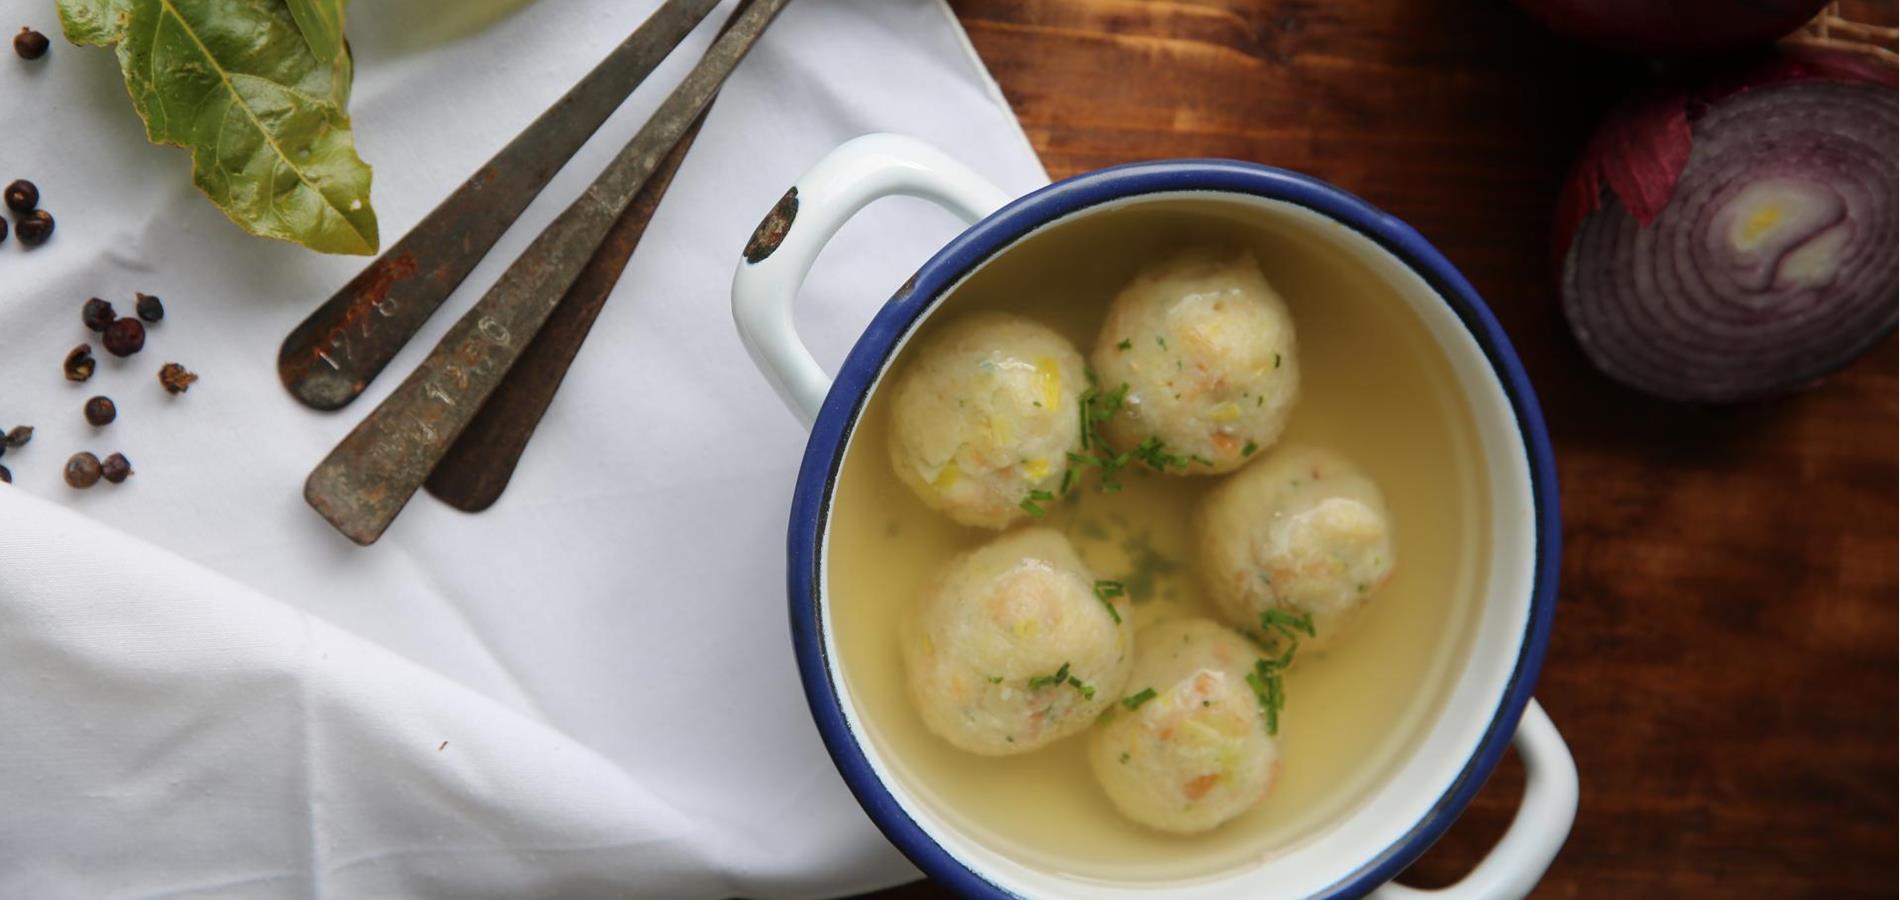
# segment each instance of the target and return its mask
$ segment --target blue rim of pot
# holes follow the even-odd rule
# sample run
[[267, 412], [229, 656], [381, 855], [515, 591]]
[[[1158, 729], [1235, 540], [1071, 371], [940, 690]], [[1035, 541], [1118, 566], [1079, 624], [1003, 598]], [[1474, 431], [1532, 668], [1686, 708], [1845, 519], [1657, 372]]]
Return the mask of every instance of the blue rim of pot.
[[1156, 193], [1207, 192], [1250, 195], [1300, 205], [1358, 231], [1399, 258], [1425, 280], [1454, 312], [1481, 348], [1509, 398], [1528, 455], [1536, 528], [1534, 575], [1528, 630], [1507, 686], [1473, 757], [1428, 811], [1407, 833], [1312, 898], [1358, 897], [1391, 880], [1435, 842], [1463, 811], [1510, 745], [1541, 668], [1555, 611], [1561, 538], [1554, 457], [1540, 408], [1525, 370], [1497, 320], [1466, 279], [1414, 229], [1346, 191], [1296, 172], [1232, 160], [1185, 159], [1120, 165], [1069, 178], [1019, 198], [962, 233], [934, 255], [876, 315], [850, 351], [813, 425], [796, 483], [788, 533], [788, 581], [791, 629], [802, 685], [822, 739], [851, 791], [886, 837], [918, 867], [964, 897], [1006, 898], [1014, 895], [963, 864], [928, 835], [890, 793], [853, 735], [828, 663], [820, 615], [820, 546], [847, 439], [893, 349], [939, 296], [982, 263], [1049, 222], [1107, 202]]

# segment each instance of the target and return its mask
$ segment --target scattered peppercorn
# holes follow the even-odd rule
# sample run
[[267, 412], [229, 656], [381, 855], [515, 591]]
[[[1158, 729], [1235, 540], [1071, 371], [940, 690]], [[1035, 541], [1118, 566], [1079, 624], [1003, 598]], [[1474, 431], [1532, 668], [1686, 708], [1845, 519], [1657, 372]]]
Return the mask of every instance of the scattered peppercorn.
[[96, 364], [89, 345], [81, 344], [76, 347], [66, 356], [64, 364], [64, 374], [68, 381], [85, 382], [94, 374]]
[[72, 455], [65, 464], [63, 475], [65, 482], [70, 486], [77, 489], [86, 489], [95, 485], [102, 477], [102, 465], [95, 455], [89, 452], [82, 451]]
[[102, 343], [107, 351], [118, 357], [127, 357], [141, 351], [145, 342], [145, 326], [135, 317], [124, 317], [114, 320], [105, 330]]
[[123, 483], [134, 472], [127, 458], [121, 453], [113, 453], [105, 459], [101, 465], [101, 476], [110, 483], [117, 484]]
[[52, 235], [55, 229], [55, 220], [46, 210], [40, 209], [20, 216], [17, 221], [16, 230], [19, 240], [24, 247], [36, 247], [46, 242]]
[[172, 362], [167, 362], [159, 369], [158, 378], [165, 390], [174, 395], [185, 393], [189, 388], [191, 384], [198, 380], [199, 376], [186, 370], [182, 365]]
[[20, 179], [12, 182], [4, 190], [3, 195], [5, 206], [18, 213], [29, 213], [38, 208], [40, 196], [37, 186], [28, 180]]
[[88, 300], [82, 306], [82, 322], [86, 328], [94, 332], [103, 333], [118, 317], [112, 303], [96, 297]]
[[20, 33], [15, 36], [13, 44], [17, 54], [24, 59], [33, 60], [43, 57], [48, 51], [50, 47], [50, 41], [44, 34], [29, 27], [22, 27]]
[[8, 234], [9, 228], [4, 218], [0, 218], [0, 243], [4, 243], [5, 240]]
[[34, 433], [34, 427], [25, 425], [14, 427], [6, 432], [2, 442], [6, 447], [17, 448], [29, 443]]
[[163, 305], [159, 297], [143, 293], [137, 293], [135, 308], [137, 316], [144, 321], [151, 323], [159, 322], [164, 318], [165, 312]]
[[10, 471], [4, 465], [0, 465], [0, 483], [12, 484], [12, 476]]
[[95, 396], [86, 401], [83, 408], [86, 420], [95, 427], [100, 427], [112, 423], [116, 418], [116, 405], [112, 400], [104, 396]]

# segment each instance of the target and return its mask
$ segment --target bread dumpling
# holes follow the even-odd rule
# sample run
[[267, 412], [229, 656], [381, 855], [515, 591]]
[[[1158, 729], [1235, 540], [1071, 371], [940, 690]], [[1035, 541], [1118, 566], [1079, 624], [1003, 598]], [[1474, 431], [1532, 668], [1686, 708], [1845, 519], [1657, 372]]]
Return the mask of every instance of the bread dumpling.
[[1277, 777], [1280, 762], [1277, 741], [1267, 730], [1256, 693], [1246, 678], [1262, 654], [1253, 643], [1211, 619], [1184, 619], [1153, 624], [1138, 634], [1135, 666], [1127, 685], [1133, 709], [1119, 708], [1091, 737], [1090, 766], [1113, 805], [1130, 819], [1161, 831], [1188, 835], [1212, 829], [1253, 808], [1267, 796]]
[[1026, 753], [1083, 730], [1120, 695], [1133, 663], [1133, 632], [1127, 598], [1098, 596], [1095, 581], [1066, 537], [1051, 528], [1033, 527], [1006, 534], [954, 559], [928, 583], [902, 629], [900, 641], [911, 699], [929, 730], [961, 749], [986, 756]]
[[1119, 397], [1119, 408], [1104, 424], [1104, 435], [1122, 451], [1158, 440], [1160, 451], [1180, 464], [1163, 468], [1174, 473], [1211, 474], [1230, 472], [1273, 445], [1283, 431], [1298, 394], [1300, 377], [1293, 319], [1285, 303], [1267, 281], [1251, 252], [1196, 249], [1172, 255], [1141, 270], [1115, 297], [1090, 359], [1105, 393]]
[[1337, 453], [1312, 447], [1288, 446], [1276, 449], [1209, 493], [1197, 514], [1197, 529], [1203, 577], [1218, 608], [1230, 623], [1266, 638], [1273, 629], [1261, 625], [1262, 614], [1272, 611], [1309, 619], [1315, 634], [1302, 640], [1306, 649], [1318, 650], [1335, 641], [1392, 573], [1396, 561], [1391, 518], [1379, 487], [1353, 464]]
[[1052, 329], [1017, 315], [991, 312], [968, 316], [927, 338], [896, 378], [888, 448], [897, 475], [923, 502], [961, 524], [994, 529], [1004, 529], [1030, 515], [1023, 504], [1035, 492], [1054, 492], [1068, 463], [1066, 456], [1080, 447], [1079, 402], [1086, 385], [1085, 361], [1070, 342]]

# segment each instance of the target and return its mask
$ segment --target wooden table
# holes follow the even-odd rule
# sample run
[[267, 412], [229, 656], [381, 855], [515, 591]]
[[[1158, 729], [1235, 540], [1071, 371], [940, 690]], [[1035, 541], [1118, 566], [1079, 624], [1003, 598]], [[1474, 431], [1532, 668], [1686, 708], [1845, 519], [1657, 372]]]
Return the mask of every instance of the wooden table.
[[[1555, 636], [1537, 695], [1569, 741], [1582, 774], [1581, 807], [1573, 834], [1536, 895], [1546, 897], [1892, 896], [1896, 883], [1896, 362], [1894, 339], [1812, 392], [1748, 408], [1697, 411], [1650, 400], [1614, 385], [1593, 371], [1565, 329], [1549, 269], [1548, 222], [1559, 181], [1600, 111], [1644, 75], [1642, 67], [1558, 41], [1502, 0], [951, 0], [1054, 178], [1131, 160], [1188, 156], [1236, 157], [1301, 170], [1338, 184], [1413, 224], [1472, 280], [1500, 317], [1535, 380], [1558, 450], [1566, 546]], [[1421, 887], [1453, 882], [1498, 838], [1516, 807], [1523, 770], [1509, 758], [1454, 829], [1401, 880]], [[1893, 4], [1846, 4], [1856, 18], [1893, 24]], [[944, 889], [924, 882], [881, 895], [892, 900], [946, 896]]]

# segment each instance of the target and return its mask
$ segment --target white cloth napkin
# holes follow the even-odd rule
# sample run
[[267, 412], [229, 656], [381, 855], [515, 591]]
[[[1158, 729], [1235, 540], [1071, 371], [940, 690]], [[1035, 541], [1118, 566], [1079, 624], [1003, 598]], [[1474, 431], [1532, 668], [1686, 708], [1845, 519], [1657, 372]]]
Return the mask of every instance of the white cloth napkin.
[[[798, 0], [733, 77], [498, 506], [470, 517], [420, 494], [377, 546], [355, 548], [309, 510], [299, 495], [306, 472], [390, 389], [639, 125], [710, 39], [722, 8], [600, 133], [361, 401], [337, 415], [309, 412], [287, 397], [273, 371], [278, 342], [303, 315], [365, 264], [246, 236], [190, 187], [185, 151], [147, 145], [110, 53], [57, 43], [39, 64], [0, 57], [0, 180], [30, 176], [60, 223], [54, 241], [35, 251], [0, 244], [0, 426], [30, 422], [38, 436], [4, 458], [17, 483], [0, 489], [0, 897], [507, 896], [818, 896], [864, 890], [915, 877], [852, 801], [820, 745], [796, 681], [784, 610], [784, 526], [803, 433], [751, 367], [729, 322], [727, 285], [745, 237], [794, 177], [834, 145], [866, 131], [903, 131], [937, 144], [1015, 192], [1044, 182], [1038, 161], [941, 0]], [[652, 0], [376, 0], [351, 6], [358, 76], [353, 113], [387, 244], [594, 64], [657, 4]], [[925, 203], [901, 201], [871, 208], [828, 250], [803, 298], [798, 322], [824, 363], [839, 361], [876, 305], [960, 225]], [[103, 357], [90, 384], [65, 383], [60, 359], [82, 340], [81, 301], [104, 296], [128, 313], [134, 290], [163, 296], [169, 315], [131, 360]], [[75, 492], [60, 482], [63, 459], [77, 449], [127, 453], [137, 472], [126, 484]], [[204, 378], [184, 397], [166, 397], [154, 376], [163, 361], [181, 361]], [[117, 400], [119, 421], [93, 430], [79, 410], [93, 393]], [[55, 34], [49, 2], [19, 14]]]

